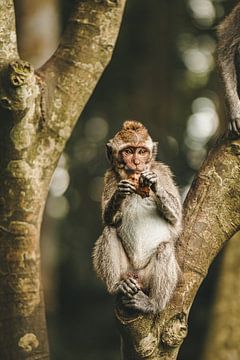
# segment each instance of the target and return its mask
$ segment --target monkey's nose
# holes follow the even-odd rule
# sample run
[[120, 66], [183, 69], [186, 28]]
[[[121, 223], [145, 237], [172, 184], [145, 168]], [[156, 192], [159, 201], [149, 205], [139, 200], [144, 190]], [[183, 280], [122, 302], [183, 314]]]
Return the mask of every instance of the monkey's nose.
[[133, 161], [135, 165], [139, 165], [140, 164], [140, 160], [136, 158], [133, 160]]

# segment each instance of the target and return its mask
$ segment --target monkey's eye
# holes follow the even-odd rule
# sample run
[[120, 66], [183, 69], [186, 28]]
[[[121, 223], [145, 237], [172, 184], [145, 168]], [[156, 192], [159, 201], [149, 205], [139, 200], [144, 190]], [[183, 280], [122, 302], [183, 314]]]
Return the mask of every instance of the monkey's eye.
[[133, 153], [133, 149], [131, 148], [127, 148], [123, 150], [123, 152], [124, 154], [129, 155]]
[[143, 148], [141, 148], [140, 147], [139, 152], [140, 155], [144, 155], [148, 153], [147, 149]]

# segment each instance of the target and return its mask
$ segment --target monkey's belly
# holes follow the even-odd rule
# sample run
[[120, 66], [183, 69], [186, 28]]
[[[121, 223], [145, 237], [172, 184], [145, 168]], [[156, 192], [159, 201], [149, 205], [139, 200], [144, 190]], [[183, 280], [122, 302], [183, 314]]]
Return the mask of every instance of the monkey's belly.
[[138, 195], [133, 194], [130, 201], [123, 208], [122, 223], [118, 230], [118, 233], [121, 239], [124, 248], [132, 265], [136, 269], [140, 269], [146, 266], [153, 254], [155, 253], [158, 246], [161, 242], [170, 240], [170, 226], [160, 215], [152, 198], [147, 198], [143, 199]]

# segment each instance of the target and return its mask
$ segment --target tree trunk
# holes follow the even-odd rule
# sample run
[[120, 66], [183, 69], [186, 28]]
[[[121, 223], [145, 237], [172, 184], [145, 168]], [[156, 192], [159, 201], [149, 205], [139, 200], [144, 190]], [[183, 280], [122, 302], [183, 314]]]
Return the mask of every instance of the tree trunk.
[[230, 241], [226, 249], [222, 263], [218, 283], [212, 314], [210, 321], [210, 327], [203, 359], [206, 360], [236, 360], [240, 358], [240, 318], [239, 314], [240, 302], [240, 246], [239, 248], [240, 233], [237, 233]]
[[190, 308], [199, 287], [205, 276], [211, 263], [226, 241], [232, 237], [240, 227], [240, 214], [239, 210], [240, 196], [240, 186], [239, 182], [240, 170], [239, 162], [240, 148], [240, 140], [225, 140], [218, 144], [205, 161], [192, 185], [184, 205], [184, 229], [177, 246], [177, 252], [182, 271], [182, 278], [177, 287], [171, 301], [165, 310], [156, 318], [150, 315], [145, 316], [141, 314], [135, 318], [128, 318], [122, 309], [115, 309], [122, 338], [123, 359], [128, 360], [150, 359], [155, 360], [176, 360], [181, 343], [187, 334], [187, 320]]
[[19, 58], [16, 41], [13, 0], [0, 0], [0, 115], [1, 121], [0, 144], [0, 249], [0, 324], [1, 328], [0, 347], [1, 359], [7, 360], [20, 359], [49, 359], [48, 347], [42, 286], [41, 287], [39, 241], [42, 216], [50, 181], [57, 162], [71, 133], [79, 115], [92, 92], [99, 78], [110, 59], [119, 29], [125, 1], [78, 1], [66, 29], [58, 49], [49, 61], [35, 74], [31, 65]]

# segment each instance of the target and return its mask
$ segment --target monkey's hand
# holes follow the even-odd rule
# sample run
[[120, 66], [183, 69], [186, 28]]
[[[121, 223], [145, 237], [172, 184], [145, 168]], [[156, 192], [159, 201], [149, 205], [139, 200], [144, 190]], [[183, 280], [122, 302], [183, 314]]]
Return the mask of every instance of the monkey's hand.
[[153, 189], [157, 182], [157, 176], [154, 172], [146, 170], [141, 173], [139, 183], [140, 181], [141, 186], [147, 186]]
[[135, 294], [140, 290], [140, 287], [136, 279], [132, 278], [128, 278], [123, 280], [119, 283], [117, 288], [117, 292], [124, 295], [126, 297], [131, 297]]
[[118, 193], [123, 196], [126, 196], [131, 194], [135, 192], [136, 192], [136, 188], [135, 187], [130, 181], [126, 180], [122, 180], [118, 183], [117, 187], [118, 189]]
[[233, 133], [239, 136], [240, 134], [240, 117], [233, 119], [229, 122], [229, 124], [228, 128], [230, 133]]

